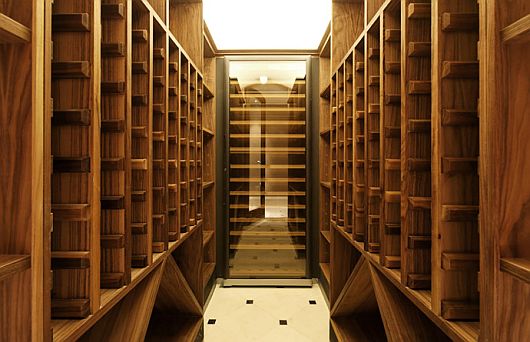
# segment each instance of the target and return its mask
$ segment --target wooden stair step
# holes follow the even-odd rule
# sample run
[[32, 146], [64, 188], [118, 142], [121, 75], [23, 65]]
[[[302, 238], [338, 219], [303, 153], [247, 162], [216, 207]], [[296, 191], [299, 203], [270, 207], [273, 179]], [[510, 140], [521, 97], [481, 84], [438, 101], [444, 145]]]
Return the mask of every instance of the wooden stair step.
[[411, 19], [430, 19], [431, 17], [431, 4], [429, 3], [410, 3], [408, 7], [408, 18]]
[[54, 155], [53, 162], [53, 173], [87, 173], [91, 172], [90, 157], [55, 157]]
[[146, 193], [146, 191], [142, 190], [138, 190], [140, 191], [131, 191], [131, 201], [134, 202], [145, 202], [147, 198]]
[[469, 78], [478, 80], [479, 74], [479, 65], [478, 61], [465, 62], [461, 61], [444, 61], [442, 65], [442, 78], [465, 78], [465, 79]]
[[111, 235], [101, 235], [100, 240], [101, 248], [106, 249], [120, 249], [125, 247], [125, 242], [124, 235], [118, 234], [115, 234]]
[[102, 288], [120, 288], [125, 285], [126, 285], [125, 274], [121, 272], [113, 272], [115, 273], [107, 272], [102, 272], [100, 275], [100, 283]]
[[131, 262], [131, 266], [134, 268], [143, 268], [147, 266], [148, 266], [148, 262], [147, 255], [133, 255], [132, 258]]
[[387, 235], [394, 235], [399, 236], [401, 233], [401, 225], [398, 223], [385, 223], [384, 226], [384, 234]]
[[122, 94], [125, 92], [126, 86], [125, 82], [121, 81], [104, 81], [106, 82], [101, 82], [101, 93], [104, 94]]
[[395, 203], [399, 204], [400, 203], [401, 193], [400, 191], [385, 191], [384, 194], [384, 201], [387, 203]]
[[401, 258], [400, 256], [396, 256], [385, 255], [382, 259], [382, 265], [386, 267], [391, 269], [395, 269], [400, 268], [401, 264]]
[[148, 164], [147, 159], [131, 159], [131, 169], [134, 170], [147, 170], [148, 168]]
[[430, 289], [431, 287], [431, 275], [429, 274], [413, 273], [409, 273], [407, 276], [407, 286], [411, 288], [412, 289]]
[[58, 319], [84, 318], [90, 315], [90, 299], [64, 299], [52, 298], [51, 305], [52, 317]]
[[52, 121], [53, 125], [61, 126], [62, 125], [70, 125], [89, 126], [91, 123], [91, 111], [88, 109], [71, 109], [67, 110], [53, 110], [53, 114]]
[[430, 210], [431, 208], [431, 197], [419, 197], [409, 196], [408, 198], [409, 204], [412, 208], [413, 209], [419, 209]]
[[408, 132], [411, 133], [431, 133], [431, 120], [429, 119], [410, 119], [408, 123]]
[[120, 210], [125, 209], [125, 197], [123, 196], [102, 196], [101, 199], [101, 209], [106, 210]]
[[466, 31], [470, 30], [474, 31], [478, 31], [479, 27], [479, 22], [478, 13], [452, 13], [446, 12], [442, 13], [441, 20], [441, 27], [442, 31]]
[[101, 4], [101, 15], [102, 19], [123, 19], [124, 17], [124, 13], [125, 9], [123, 3], [117, 3], [115, 4]]
[[384, 36], [384, 40], [388, 42], [400, 42], [401, 38], [401, 30], [399, 29], [385, 29]]
[[385, 138], [393, 139], [397, 139], [401, 138], [401, 127], [394, 127], [386, 126], [388, 127], [384, 127], [384, 134]]
[[154, 48], [153, 51], [153, 59], [157, 60], [164, 59], [165, 59], [165, 49], [163, 48]]
[[142, 42], [146, 43], [148, 41], [149, 37], [148, 33], [146, 29], [133, 29], [132, 32], [132, 36], [133, 42]]
[[459, 301], [454, 301], [442, 300], [442, 311], [441, 315], [444, 319], [451, 320], [478, 320], [479, 316], [479, 304], [475, 303]]
[[91, 219], [90, 204], [52, 204], [51, 209], [53, 216], [54, 221], [87, 221]]
[[443, 174], [466, 173], [476, 173], [478, 166], [478, 159], [475, 157], [467, 158], [469, 157], [442, 157], [441, 170]]
[[53, 61], [52, 64], [52, 77], [55, 79], [86, 79], [90, 78], [90, 63], [87, 61], [69, 61], [57, 62]]
[[101, 131], [105, 133], [120, 133], [125, 132], [125, 120], [121, 119], [110, 119], [108, 120], [102, 120], [101, 123]]
[[400, 62], [385, 62], [385, 73], [390, 74], [400, 74], [401, 72], [401, 67]]
[[101, 171], [124, 171], [125, 169], [125, 158], [103, 158], [105, 159], [101, 159]]
[[135, 106], [147, 106], [148, 104], [148, 99], [147, 95], [133, 95], [132, 98], [132, 105]]
[[147, 232], [147, 223], [135, 222], [137, 223], [131, 223], [132, 234], [135, 235], [139, 235], [146, 234]]
[[135, 138], [148, 138], [148, 131], [146, 126], [133, 126], [131, 130], [132, 132], [132, 137]]
[[388, 94], [384, 96], [384, 100], [386, 105], [400, 104], [401, 102], [401, 98], [400, 94]]
[[442, 115], [442, 126], [478, 126], [479, 122], [477, 111], [472, 110], [454, 109], [444, 109]]
[[126, 53], [126, 48], [124, 43], [112, 43], [108, 42], [110, 43], [101, 43], [101, 56], [104, 57], [124, 57]]
[[445, 252], [447, 253], [442, 253], [442, 269], [449, 271], [478, 271], [479, 267], [479, 253], [449, 253]]
[[90, 32], [90, 18], [88, 13], [58, 13], [52, 15], [52, 32]]
[[90, 267], [90, 252], [86, 251], [51, 251], [51, 260], [52, 258], [51, 267], [53, 269], [86, 269]]
[[387, 171], [400, 171], [401, 169], [401, 160], [399, 159], [385, 159], [384, 169]]
[[514, 276], [528, 284], [530, 281], [530, 260], [522, 258], [501, 258], [500, 263], [500, 267], [501, 271], [506, 272]]
[[408, 82], [409, 86], [409, 90], [408, 91], [409, 95], [430, 95], [431, 93], [431, 81], [416, 80], [412, 80]]
[[408, 56], [411, 57], [430, 57], [431, 55], [431, 42], [409, 42], [408, 49]]
[[427, 236], [409, 235], [408, 238], [408, 248], [411, 249], [430, 249], [431, 247], [431, 236]]
[[458, 222], [473, 221], [477, 221], [479, 212], [479, 206], [475, 205], [442, 205], [441, 220], [447, 222]]
[[135, 74], [148, 74], [149, 69], [148, 68], [148, 63], [146, 62], [132, 62], [132, 73]]
[[31, 255], [22, 255], [0, 254], [0, 282], [18, 273], [25, 271], [31, 267]]
[[156, 87], [164, 87], [165, 83], [165, 78], [162, 76], [154, 76], [153, 79], [153, 86]]
[[430, 171], [431, 169], [431, 160], [429, 159], [422, 159], [410, 158], [408, 161], [408, 171]]

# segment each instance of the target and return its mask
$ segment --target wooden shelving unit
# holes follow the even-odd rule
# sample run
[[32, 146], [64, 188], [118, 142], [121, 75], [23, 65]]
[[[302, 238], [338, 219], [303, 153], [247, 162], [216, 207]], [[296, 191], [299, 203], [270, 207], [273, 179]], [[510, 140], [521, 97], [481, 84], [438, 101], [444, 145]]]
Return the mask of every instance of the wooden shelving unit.
[[102, 288], [118, 288], [129, 283], [131, 278], [131, 146], [131, 100], [132, 58], [125, 53], [132, 48], [132, 36], [128, 34], [131, 30], [132, 20], [132, 9], [130, 4], [120, 2], [116, 3], [104, 2], [101, 8], [101, 68], [102, 72], [101, 89], [101, 230], [101, 273], [100, 280]]
[[[489, 340], [509, 341], [529, 334], [524, 301], [529, 297], [529, 257], [522, 246], [528, 244], [524, 223], [527, 183], [506, 181], [521, 178], [528, 168], [525, 162], [527, 142], [520, 133], [526, 129], [527, 97], [521, 89], [528, 89], [527, 49], [529, 13], [522, 1], [511, 3], [509, 9], [496, 2], [458, 0], [449, 2], [413, 1], [367, 1], [334, 1], [331, 27], [332, 65], [321, 65], [330, 69], [331, 88], [321, 87], [321, 94], [330, 94], [330, 128], [321, 125], [321, 139], [330, 135], [330, 234], [321, 232], [320, 254], [320, 263], [329, 254], [329, 279], [322, 282], [330, 287], [331, 336], [344, 341], [366, 338], [365, 331], [385, 331], [387, 339], [406, 340], [448, 339], [462, 341]], [[353, 234], [341, 224], [341, 200], [350, 198], [339, 188], [342, 179], [341, 139], [348, 139], [351, 130], [353, 141]], [[340, 106], [347, 105], [350, 62], [353, 70], [352, 87], [353, 126], [349, 127]], [[353, 14], [345, 24], [345, 13], [358, 12], [361, 6], [365, 21], [357, 21]], [[509, 321], [513, 318], [524, 323], [515, 329]], [[369, 340], [386, 339], [373, 333]], [[344, 182], [350, 181], [346, 170]], [[341, 132], [343, 121], [348, 128]], [[360, 323], [364, 319], [374, 324]]]
[[[98, 310], [100, 305], [100, 272], [101, 244], [104, 243], [100, 236], [100, 221], [101, 207], [108, 204], [100, 201], [100, 95], [102, 90], [100, 65], [101, 23], [100, 5], [91, 1], [80, 1], [73, 3], [64, 0], [60, 0], [53, 3], [52, 32], [53, 32], [52, 89], [53, 105], [52, 138], [53, 173], [51, 183], [51, 195], [53, 218], [53, 223], [51, 263], [53, 272], [53, 282], [51, 310], [53, 318], [84, 318]], [[79, 113], [81, 120], [61, 120], [62, 116], [71, 118], [71, 112]]]

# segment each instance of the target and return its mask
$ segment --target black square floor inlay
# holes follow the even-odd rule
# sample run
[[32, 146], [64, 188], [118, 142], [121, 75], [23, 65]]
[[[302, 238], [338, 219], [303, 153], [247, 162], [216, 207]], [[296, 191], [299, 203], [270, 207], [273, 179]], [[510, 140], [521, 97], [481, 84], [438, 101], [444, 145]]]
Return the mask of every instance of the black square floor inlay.
[[246, 300], [246, 304], [253, 304], [253, 300]]
[[279, 320], [279, 324], [282, 325], [287, 325], [287, 320]]
[[309, 300], [309, 304], [312, 305], [316, 305], [316, 303], [317, 305], [316, 300]]
[[209, 319], [208, 322], [209, 325], [214, 325], [216, 323], [216, 319]]

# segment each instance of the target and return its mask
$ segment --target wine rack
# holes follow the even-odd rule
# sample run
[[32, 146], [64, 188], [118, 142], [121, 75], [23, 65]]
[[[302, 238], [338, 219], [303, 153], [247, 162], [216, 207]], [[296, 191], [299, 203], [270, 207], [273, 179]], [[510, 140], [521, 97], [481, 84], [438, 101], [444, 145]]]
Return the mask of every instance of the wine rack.
[[53, 35], [52, 87], [53, 104], [52, 141], [53, 168], [51, 192], [53, 218], [52, 249], [53, 288], [52, 293], [52, 316], [56, 318], [84, 318], [99, 309], [100, 297], [100, 222], [101, 206], [107, 204], [100, 202], [100, 93], [102, 88], [100, 71], [101, 17], [101, 10], [99, 2], [57, 0], [53, 5], [52, 29]]
[[131, 66], [131, 59], [126, 55], [126, 51], [131, 48], [132, 41], [129, 35], [132, 17], [132, 9], [128, 3], [120, 1], [102, 3], [101, 12], [102, 29], [101, 38], [101, 68], [102, 72], [101, 89], [101, 269], [101, 288], [119, 288], [129, 283], [131, 278], [131, 192], [130, 150], [131, 138], [131, 86], [127, 87], [132, 77]]

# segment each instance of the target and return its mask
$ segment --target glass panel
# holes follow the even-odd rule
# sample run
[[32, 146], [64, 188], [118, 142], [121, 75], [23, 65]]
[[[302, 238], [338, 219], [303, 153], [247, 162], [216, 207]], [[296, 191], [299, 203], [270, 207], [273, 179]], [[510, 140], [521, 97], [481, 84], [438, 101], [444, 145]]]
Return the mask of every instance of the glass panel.
[[230, 148], [229, 267], [229, 278], [300, 278], [306, 276], [306, 85], [306, 61], [230, 61], [230, 90], [229, 94], [230, 106], [229, 140]]

